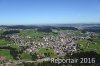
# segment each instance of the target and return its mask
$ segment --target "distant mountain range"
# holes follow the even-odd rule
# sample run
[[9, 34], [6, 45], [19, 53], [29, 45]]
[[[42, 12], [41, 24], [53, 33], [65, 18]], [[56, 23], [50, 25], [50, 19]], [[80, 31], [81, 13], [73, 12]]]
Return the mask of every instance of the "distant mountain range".
[[31, 29], [38, 28], [40, 30], [47, 30], [50, 29], [48, 30], [53, 29], [62, 29], [67, 30], [65, 29], [69, 30], [67, 29], [72, 30], [83, 30], [95, 32], [100, 32], [100, 24], [52, 24], [48, 25], [9, 25], [11, 26], [5, 25], [1, 25], [0, 28], [13, 29]]

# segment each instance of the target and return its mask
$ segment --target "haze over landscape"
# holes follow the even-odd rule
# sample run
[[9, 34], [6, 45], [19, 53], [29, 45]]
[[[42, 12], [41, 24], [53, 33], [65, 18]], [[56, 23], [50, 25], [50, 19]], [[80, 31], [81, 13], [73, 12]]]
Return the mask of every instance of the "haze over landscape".
[[19, 25], [26, 24], [24, 25], [31, 24], [62, 24], [60, 23], [64, 24], [81, 23], [100, 23], [100, 0], [0, 0], [0, 25]]

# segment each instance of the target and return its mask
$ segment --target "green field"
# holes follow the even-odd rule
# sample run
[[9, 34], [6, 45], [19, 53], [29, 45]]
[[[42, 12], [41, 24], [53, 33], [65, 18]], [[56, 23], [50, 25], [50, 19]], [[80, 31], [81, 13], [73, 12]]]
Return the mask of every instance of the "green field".
[[58, 34], [51, 32], [47, 33], [45, 32], [41, 32], [34, 30], [24, 30], [26, 31], [21, 31], [18, 35], [22, 36], [23, 37], [30, 36], [31, 38], [40, 39], [40, 37], [46, 36], [47, 35], [51, 35], [56, 36]]
[[8, 46], [6, 45], [12, 43], [4, 39], [0, 39], [0, 47], [4, 46]]
[[21, 59], [27, 59], [25, 60], [29, 59], [27, 60], [32, 60], [32, 56], [31, 55], [26, 53], [23, 53], [19, 56], [21, 56]]
[[21, 48], [17, 45], [12, 44], [12, 45], [9, 46], [12, 48], [19, 49]]
[[98, 43], [100, 44], [100, 38], [94, 38], [93, 40]]
[[44, 54], [45, 56], [54, 57], [56, 56], [56, 54], [53, 49], [47, 48], [41, 48], [37, 50], [37, 53]]
[[1, 30], [0, 30], [0, 35], [5, 31]]
[[6, 58], [7, 59], [13, 59], [13, 57], [11, 55], [9, 50], [1, 49], [0, 50], [0, 56], [2, 56]]
[[94, 51], [98, 53], [99, 55], [100, 53], [100, 42], [99, 44], [100, 40], [100, 39], [94, 39], [96, 40], [94, 44], [94, 40], [93, 42], [91, 42], [87, 40], [80, 40], [77, 42], [80, 46], [81, 51]]

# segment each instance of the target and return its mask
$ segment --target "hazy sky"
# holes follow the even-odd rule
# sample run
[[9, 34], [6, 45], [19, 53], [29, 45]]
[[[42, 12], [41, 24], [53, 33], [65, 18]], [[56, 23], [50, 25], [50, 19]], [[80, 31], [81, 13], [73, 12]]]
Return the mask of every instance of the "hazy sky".
[[7, 24], [54, 24], [65, 23], [63, 24], [72, 23], [100, 23], [100, 0], [0, 0], [0, 25]]

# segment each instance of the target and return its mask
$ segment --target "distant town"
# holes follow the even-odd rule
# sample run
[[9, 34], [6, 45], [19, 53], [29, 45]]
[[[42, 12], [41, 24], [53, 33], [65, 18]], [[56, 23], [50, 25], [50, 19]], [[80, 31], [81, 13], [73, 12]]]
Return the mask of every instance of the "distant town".
[[[53, 58], [71, 58], [75, 59], [75, 58], [79, 59], [80, 58], [95, 58], [95, 63], [90, 62], [90, 64], [100, 63], [100, 24], [59, 24], [55, 25], [8, 25], [10, 26], [5, 25], [1, 25], [0, 28], [0, 66], [58, 66], [57, 64], [53, 63], [50, 63], [52, 57]], [[69, 63], [68, 64], [64, 64], [58, 65], [61, 66], [72, 66], [74, 65]], [[88, 62], [87, 63], [88, 65]]]

